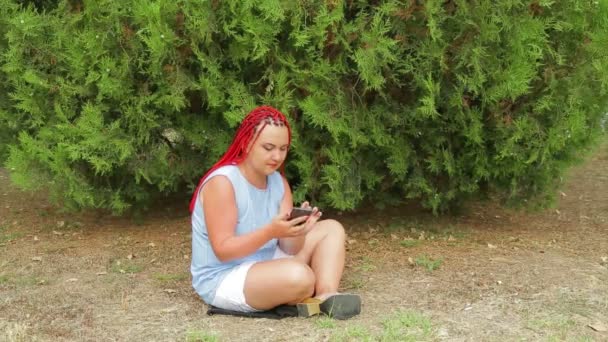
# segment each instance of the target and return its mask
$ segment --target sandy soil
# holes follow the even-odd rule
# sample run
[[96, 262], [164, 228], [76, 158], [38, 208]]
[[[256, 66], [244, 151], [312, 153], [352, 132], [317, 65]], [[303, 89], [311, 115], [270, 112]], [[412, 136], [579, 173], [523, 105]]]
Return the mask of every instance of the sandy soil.
[[9, 185], [7, 171], [0, 172], [0, 341], [184, 341], [188, 340], [219, 341], [427, 340], [441, 341], [608, 341], [608, 144], [604, 144], [583, 165], [572, 170], [559, 190], [559, 201], [555, 208], [533, 213], [502, 208], [490, 203], [471, 205], [459, 216], [436, 218], [424, 213], [389, 211], [374, 214], [336, 215], [348, 230], [348, 258], [342, 290], [361, 294], [364, 303], [362, 315], [346, 321], [334, 321], [323, 317], [275, 320], [206, 315], [206, 306], [191, 289], [189, 272], [190, 242], [189, 218], [185, 210], [158, 210], [140, 222], [93, 213], [62, 213], [35, 194], [20, 192]]

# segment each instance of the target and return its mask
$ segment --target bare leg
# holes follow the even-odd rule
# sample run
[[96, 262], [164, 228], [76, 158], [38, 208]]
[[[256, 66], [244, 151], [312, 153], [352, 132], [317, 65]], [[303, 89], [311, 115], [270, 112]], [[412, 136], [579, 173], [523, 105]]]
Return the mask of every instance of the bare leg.
[[249, 269], [245, 283], [244, 292], [247, 304], [256, 309], [269, 309], [282, 304], [295, 304], [310, 297], [314, 294], [319, 297], [337, 292], [344, 267], [345, 251], [345, 233], [341, 224], [334, 220], [324, 220], [316, 223], [315, 227], [308, 233], [302, 250], [292, 258], [273, 260], [257, 263]]
[[246, 301], [252, 308], [263, 310], [270, 309], [282, 304], [295, 304], [313, 295], [315, 280], [315, 276], [311, 268], [305, 264], [294, 258], [282, 259], [267, 261], [254, 264], [249, 270], [245, 281], [244, 292]]
[[337, 293], [344, 268], [345, 258], [345, 234], [343, 226], [337, 221], [329, 219], [318, 222], [312, 231], [307, 234], [305, 243], [301, 251], [296, 255], [296, 259], [300, 260], [311, 267], [316, 279], [315, 288], [315, 296], [321, 298], [329, 294]]

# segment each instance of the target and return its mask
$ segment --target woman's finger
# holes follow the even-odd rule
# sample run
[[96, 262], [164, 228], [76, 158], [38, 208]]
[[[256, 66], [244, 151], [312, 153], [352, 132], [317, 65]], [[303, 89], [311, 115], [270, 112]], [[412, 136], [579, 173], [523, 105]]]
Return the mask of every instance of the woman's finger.
[[299, 236], [302, 235], [306, 232], [307, 224], [305, 223], [303, 223], [298, 225], [290, 227], [290, 234], [295, 237], [295, 236]]

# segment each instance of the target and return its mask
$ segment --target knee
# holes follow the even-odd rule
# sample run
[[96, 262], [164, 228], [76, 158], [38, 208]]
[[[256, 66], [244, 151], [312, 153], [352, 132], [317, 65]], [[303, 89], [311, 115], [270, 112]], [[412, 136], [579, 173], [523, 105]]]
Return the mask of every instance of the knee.
[[333, 219], [329, 219], [324, 221], [326, 225], [326, 228], [328, 236], [330, 236], [334, 239], [336, 239], [344, 241], [346, 237], [345, 229], [341, 223]]
[[311, 296], [313, 294], [315, 286], [315, 275], [311, 268], [307, 265], [301, 262], [293, 261], [285, 269], [286, 286], [296, 291], [298, 296], [307, 297]]

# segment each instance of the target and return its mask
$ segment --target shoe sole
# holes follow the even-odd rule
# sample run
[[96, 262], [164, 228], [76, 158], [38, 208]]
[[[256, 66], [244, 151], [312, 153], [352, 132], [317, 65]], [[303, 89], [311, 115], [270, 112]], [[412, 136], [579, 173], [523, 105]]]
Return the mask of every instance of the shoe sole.
[[361, 301], [359, 296], [351, 294], [339, 294], [328, 297], [325, 301], [314, 298], [309, 298], [296, 305], [299, 317], [309, 317], [323, 313], [335, 319], [341, 320], [349, 318], [360, 314], [361, 308]]
[[320, 311], [335, 319], [341, 320], [350, 318], [357, 315], [361, 313], [361, 301], [359, 295], [349, 294], [339, 294], [337, 295], [331, 296], [325, 300], [320, 304]]

